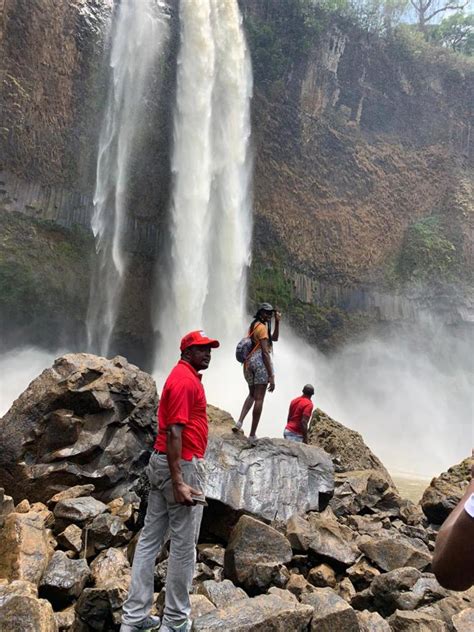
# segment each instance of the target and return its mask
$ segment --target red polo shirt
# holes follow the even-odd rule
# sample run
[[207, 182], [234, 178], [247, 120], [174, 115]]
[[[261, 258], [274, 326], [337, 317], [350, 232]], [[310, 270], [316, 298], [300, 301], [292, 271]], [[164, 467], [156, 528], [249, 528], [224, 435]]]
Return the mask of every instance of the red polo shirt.
[[207, 447], [208, 433], [208, 422], [206, 410], [206, 399], [204, 389], [201, 382], [201, 375], [186, 361], [180, 360], [170, 373], [165, 383], [158, 408], [158, 435], [155, 442], [155, 450], [162, 452], [167, 452], [167, 426], [178, 423], [184, 426], [182, 432], [182, 459], [190, 460], [194, 457], [203, 458]]
[[297, 434], [304, 435], [301, 426], [301, 421], [304, 416], [310, 418], [313, 410], [313, 403], [307, 397], [301, 396], [294, 399], [290, 404], [288, 419], [286, 429], [287, 429]]

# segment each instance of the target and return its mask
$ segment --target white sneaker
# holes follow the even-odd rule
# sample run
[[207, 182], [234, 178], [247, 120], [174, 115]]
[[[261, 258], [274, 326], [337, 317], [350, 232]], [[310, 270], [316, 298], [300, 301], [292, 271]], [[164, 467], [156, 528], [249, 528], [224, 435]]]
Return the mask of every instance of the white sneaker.
[[244, 431], [242, 429], [243, 423], [241, 422], [234, 422], [234, 424], [232, 428], [232, 432], [236, 433], [240, 433]]

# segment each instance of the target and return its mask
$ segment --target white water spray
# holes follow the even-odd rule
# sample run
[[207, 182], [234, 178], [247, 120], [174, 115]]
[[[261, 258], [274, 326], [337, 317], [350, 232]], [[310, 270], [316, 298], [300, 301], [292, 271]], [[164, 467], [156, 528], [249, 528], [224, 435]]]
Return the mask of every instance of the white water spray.
[[161, 341], [156, 364], [158, 371], [166, 371], [175, 360], [180, 337], [187, 331], [204, 327], [220, 338], [229, 350], [243, 329], [245, 294], [245, 275], [250, 256], [251, 217], [249, 187], [250, 164], [249, 149], [250, 127], [250, 102], [252, 87], [251, 67], [236, 0], [182, 0], [180, 4], [181, 41], [178, 63], [177, 94], [172, 165], [174, 180], [171, 215], [171, 276], [160, 292], [160, 312], [157, 318]]
[[92, 228], [95, 237], [98, 262], [92, 276], [90, 298], [87, 320], [88, 346], [91, 351], [104, 355], [108, 353], [111, 338], [117, 318], [127, 260], [123, 242], [126, 228], [126, 216], [130, 187], [130, 168], [136, 147], [135, 142], [143, 114], [150, 77], [167, 36], [168, 29], [164, 4], [156, 0], [122, 0], [117, 11], [110, 63], [112, 75], [105, 113], [100, 134]]

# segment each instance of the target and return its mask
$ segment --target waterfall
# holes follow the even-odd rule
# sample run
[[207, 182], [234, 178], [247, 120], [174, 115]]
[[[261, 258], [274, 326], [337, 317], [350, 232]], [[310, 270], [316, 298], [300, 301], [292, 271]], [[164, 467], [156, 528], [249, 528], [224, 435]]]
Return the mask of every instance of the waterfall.
[[96, 243], [97, 263], [92, 275], [87, 322], [88, 346], [91, 351], [105, 355], [109, 352], [111, 339], [117, 319], [124, 278], [127, 267], [127, 255], [124, 247], [132, 163], [135, 149], [135, 142], [143, 114], [151, 75], [167, 37], [166, 5], [158, 0], [122, 0], [115, 15], [110, 61], [111, 77], [104, 116], [100, 133], [92, 223], [92, 228]]
[[159, 314], [155, 317], [161, 341], [156, 360], [158, 371], [166, 371], [176, 359], [180, 336], [187, 331], [200, 328], [208, 328], [225, 343], [234, 345], [242, 333], [245, 304], [245, 276], [250, 257], [251, 217], [250, 182], [251, 164], [249, 148], [250, 132], [250, 101], [252, 89], [251, 66], [244, 35], [237, 0], [180, 0], [180, 48], [178, 62], [177, 89], [174, 123], [174, 141], [172, 161], [173, 183], [170, 228], [171, 253], [168, 279], [161, 281]]

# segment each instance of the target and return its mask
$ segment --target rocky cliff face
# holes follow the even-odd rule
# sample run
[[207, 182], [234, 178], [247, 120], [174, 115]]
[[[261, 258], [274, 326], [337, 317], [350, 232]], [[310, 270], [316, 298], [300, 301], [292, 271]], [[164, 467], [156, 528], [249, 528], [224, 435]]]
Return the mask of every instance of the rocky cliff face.
[[[311, 341], [329, 347], [373, 322], [416, 319], [418, 311], [439, 311], [447, 322], [472, 321], [474, 300], [464, 270], [472, 268], [474, 224], [472, 208], [474, 152], [472, 142], [474, 71], [472, 64], [426, 48], [400, 32], [384, 39], [365, 33], [342, 18], [314, 9], [303, 11], [304, 3], [272, 0], [240, 0], [254, 71], [253, 127], [255, 151], [255, 227], [249, 301], [271, 300], [283, 308], [293, 325]], [[98, 133], [107, 86], [106, 49], [113, 0], [77, 0], [73, 2], [6, 0], [2, 5], [2, 50], [4, 62], [3, 118], [1, 129], [6, 149], [1, 167], [0, 212], [17, 211], [70, 226], [76, 223], [88, 225], [92, 206]], [[175, 3], [170, 1], [172, 32], [159, 89], [148, 106], [142, 136], [148, 140], [133, 171], [131, 214], [126, 242], [133, 263], [116, 339], [119, 350], [146, 364], [146, 340], [152, 335], [149, 314], [154, 264], [166, 247], [169, 192], [169, 159], [176, 48]]]

